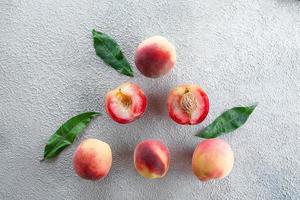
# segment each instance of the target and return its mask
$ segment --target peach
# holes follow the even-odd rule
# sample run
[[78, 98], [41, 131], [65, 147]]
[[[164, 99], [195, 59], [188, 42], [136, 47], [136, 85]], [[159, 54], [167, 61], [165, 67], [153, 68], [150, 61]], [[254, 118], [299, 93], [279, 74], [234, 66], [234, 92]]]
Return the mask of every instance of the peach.
[[169, 115], [172, 120], [179, 124], [185, 125], [190, 124], [188, 125], [193, 125], [201, 123], [206, 117], [209, 111], [209, 101], [208, 97], [204, 91], [199, 86], [190, 84], [185, 84], [175, 87], [177, 88], [172, 89], [169, 95], [167, 102], [167, 106]]
[[155, 78], [162, 76], [168, 73], [173, 67], [176, 61], [176, 52], [175, 48], [168, 40], [161, 36], [154, 36], [145, 40], [140, 43], [136, 50], [135, 57], [135, 64], [140, 72], [146, 77]]
[[106, 111], [111, 118], [115, 121], [119, 123], [124, 124], [132, 122], [139, 118], [145, 111], [147, 106], [147, 99], [143, 91], [138, 85], [128, 82], [121, 85], [115, 89], [110, 91], [106, 94], [105, 105]]
[[111, 167], [112, 163], [112, 154], [110, 146], [108, 144], [97, 139], [86, 139], [78, 146], [74, 154], [73, 161], [73, 166], [75, 171], [78, 175], [79, 176], [85, 179], [92, 180], [98, 180], [102, 179], [107, 176]]
[[134, 153], [134, 164], [137, 171], [140, 175], [144, 177], [149, 179], [160, 178], [166, 175], [167, 172], [169, 167], [170, 160], [170, 156], [168, 148], [162, 143], [157, 140], [149, 139], [141, 142], [136, 146]]
[[211, 179], [221, 179], [228, 175], [232, 169], [234, 161], [234, 158], [232, 150], [228, 143], [223, 140], [219, 139], [210, 139], [202, 141], [198, 144], [193, 154], [192, 161], [192, 168], [195, 175], [202, 181], [207, 181]]

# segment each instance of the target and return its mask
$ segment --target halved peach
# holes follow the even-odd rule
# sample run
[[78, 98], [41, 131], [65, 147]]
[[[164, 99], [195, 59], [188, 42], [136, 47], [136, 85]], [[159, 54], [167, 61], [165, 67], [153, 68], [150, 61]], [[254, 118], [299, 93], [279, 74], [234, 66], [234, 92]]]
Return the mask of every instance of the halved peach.
[[176, 123], [186, 125], [186, 124], [193, 125], [201, 123], [206, 117], [209, 111], [209, 101], [208, 97], [201, 87], [195, 85], [189, 84], [186, 84], [175, 87], [177, 88], [172, 89], [169, 95], [167, 102], [168, 111], [170, 118], [176, 122]]
[[124, 124], [132, 122], [139, 118], [145, 111], [147, 106], [147, 99], [142, 89], [137, 85], [133, 83], [128, 82], [121, 85], [115, 89], [110, 91], [106, 94], [105, 105], [106, 111], [111, 118], [115, 121], [119, 123]]

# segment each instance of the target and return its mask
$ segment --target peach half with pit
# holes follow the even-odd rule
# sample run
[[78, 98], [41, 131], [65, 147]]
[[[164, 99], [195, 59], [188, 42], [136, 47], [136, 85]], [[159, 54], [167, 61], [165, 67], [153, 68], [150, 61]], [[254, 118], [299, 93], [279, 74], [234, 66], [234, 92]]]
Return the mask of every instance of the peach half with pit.
[[191, 84], [183, 84], [185, 85], [180, 85], [172, 89], [168, 97], [167, 104], [168, 111], [170, 118], [174, 121], [179, 124], [186, 125], [193, 125], [201, 123], [206, 117], [209, 111], [209, 100], [207, 95], [201, 87], [197, 85]]

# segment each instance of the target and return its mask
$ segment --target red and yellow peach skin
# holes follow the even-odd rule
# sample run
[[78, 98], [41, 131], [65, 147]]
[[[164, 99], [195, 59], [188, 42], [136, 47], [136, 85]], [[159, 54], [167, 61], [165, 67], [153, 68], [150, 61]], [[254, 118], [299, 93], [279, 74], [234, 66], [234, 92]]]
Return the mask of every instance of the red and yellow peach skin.
[[201, 87], [191, 84], [183, 84], [185, 85], [180, 85], [171, 90], [167, 102], [167, 106], [169, 115], [172, 120], [179, 124], [186, 125], [193, 125], [201, 123], [206, 117], [209, 111], [209, 101], [208, 97]]
[[221, 179], [228, 175], [232, 169], [234, 161], [234, 158], [232, 150], [228, 143], [223, 140], [219, 139], [210, 139], [202, 141], [198, 144], [193, 154], [192, 161], [192, 168], [194, 173], [198, 178], [199, 180], [203, 181], [207, 181], [211, 179]]
[[107, 176], [111, 167], [112, 163], [112, 154], [110, 146], [108, 144], [97, 139], [86, 139], [78, 146], [74, 154], [73, 159], [73, 167], [75, 171], [78, 175], [79, 176], [85, 179], [92, 180], [99, 180]]
[[140, 43], [136, 50], [135, 57], [135, 64], [140, 72], [146, 77], [155, 78], [162, 76], [168, 73], [173, 67], [176, 61], [176, 52], [175, 48], [168, 40], [163, 37], [159, 36], [154, 36], [147, 39]]
[[157, 140], [150, 139], [140, 142], [136, 147], [134, 153], [134, 164], [137, 171], [140, 175], [144, 177], [149, 179], [160, 178], [166, 175], [167, 172], [169, 168], [170, 158], [170, 154], [168, 149], [164, 144]]
[[119, 123], [124, 124], [132, 122], [139, 118], [145, 111], [147, 106], [147, 99], [142, 89], [137, 85], [133, 83], [128, 82], [121, 85], [115, 89], [110, 91], [106, 94], [105, 105], [105, 107], [106, 111], [111, 118], [115, 121]]

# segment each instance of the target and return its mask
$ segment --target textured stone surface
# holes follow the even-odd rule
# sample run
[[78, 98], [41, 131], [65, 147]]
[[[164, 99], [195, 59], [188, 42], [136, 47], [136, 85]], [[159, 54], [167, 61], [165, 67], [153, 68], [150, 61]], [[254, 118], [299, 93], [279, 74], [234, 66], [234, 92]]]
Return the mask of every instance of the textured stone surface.
[[[190, 199], [299, 199], [300, 183], [299, 155], [300, 101], [300, 2], [293, 0], [201, 0], [118, 1], [58, 0], [37, 1], [27, 0], [0, 0], [0, 194], [0, 200], [79, 199]], [[94, 137], [105, 141], [111, 145], [113, 154], [113, 164], [110, 175], [102, 182], [91, 182], [80, 179], [73, 171], [71, 163], [72, 155], [79, 141], [65, 151], [54, 161], [40, 163], [45, 143], [60, 124], [77, 113], [90, 110], [98, 110], [103, 113], [85, 132], [83, 137]], [[201, 183], [193, 175], [191, 169], [191, 153], [199, 139], [193, 136], [199, 129], [210, 122], [225, 109], [240, 104], [248, 104], [252, 102], [259, 102], [257, 109], [244, 127], [232, 134], [222, 137], [232, 146], [236, 161], [232, 172], [225, 180]], [[159, 79], [146, 79], [135, 69], [135, 77], [131, 79], [121, 75], [104, 64], [95, 54], [92, 44], [91, 31], [93, 27], [111, 35], [122, 45], [125, 54], [133, 65], [134, 51], [139, 42], [150, 36], [160, 34], [173, 42], [177, 49], [178, 61], [172, 73]], [[211, 110], [203, 125], [190, 127], [175, 125], [167, 116], [165, 102], [168, 90], [179, 83], [199, 83], [210, 96]], [[143, 118], [136, 122], [125, 126], [119, 125], [110, 120], [104, 111], [104, 94], [109, 90], [128, 80], [139, 83], [149, 97], [149, 107]], [[135, 144], [146, 138], [160, 138], [170, 149], [172, 159], [169, 173], [164, 179], [148, 181], [142, 178], [134, 170], [132, 156]]]

